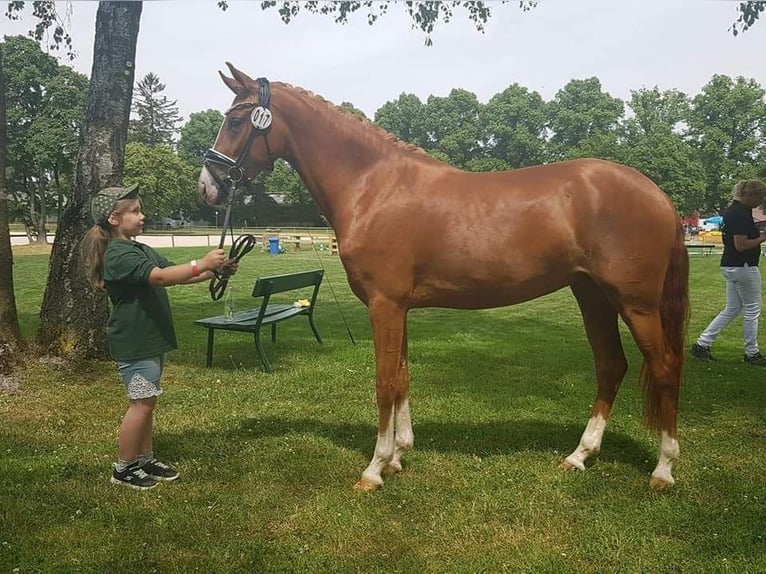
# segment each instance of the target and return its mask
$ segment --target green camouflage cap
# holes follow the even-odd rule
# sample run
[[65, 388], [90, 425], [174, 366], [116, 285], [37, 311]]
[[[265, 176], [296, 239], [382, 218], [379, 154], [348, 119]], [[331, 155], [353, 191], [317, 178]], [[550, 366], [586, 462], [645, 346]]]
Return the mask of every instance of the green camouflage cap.
[[91, 199], [91, 215], [94, 223], [99, 224], [104, 223], [112, 212], [117, 202], [123, 199], [133, 199], [138, 197], [138, 185], [137, 183], [127, 187], [109, 187], [101, 190]]

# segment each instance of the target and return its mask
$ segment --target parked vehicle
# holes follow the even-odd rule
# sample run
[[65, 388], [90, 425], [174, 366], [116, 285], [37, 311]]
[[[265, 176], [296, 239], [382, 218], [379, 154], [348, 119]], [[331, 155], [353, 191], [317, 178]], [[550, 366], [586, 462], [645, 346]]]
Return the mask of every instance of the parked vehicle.
[[184, 221], [170, 218], [160, 218], [162, 219], [152, 221], [151, 226], [157, 229], [174, 229], [184, 227]]

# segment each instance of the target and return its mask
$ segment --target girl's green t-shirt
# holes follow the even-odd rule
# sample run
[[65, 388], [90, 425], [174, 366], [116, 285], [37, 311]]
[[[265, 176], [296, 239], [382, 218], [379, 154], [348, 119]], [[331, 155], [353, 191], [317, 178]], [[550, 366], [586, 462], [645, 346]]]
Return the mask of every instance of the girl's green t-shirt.
[[154, 267], [165, 268], [174, 264], [150, 247], [135, 241], [113, 239], [108, 242], [104, 260], [104, 278], [112, 309], [107, 325], [107, 332], [111, 355], [116, 360], [128, 361], [154, 357], [178, 347], [168, 297], [164, 287], [148, 285], [149, 275]]

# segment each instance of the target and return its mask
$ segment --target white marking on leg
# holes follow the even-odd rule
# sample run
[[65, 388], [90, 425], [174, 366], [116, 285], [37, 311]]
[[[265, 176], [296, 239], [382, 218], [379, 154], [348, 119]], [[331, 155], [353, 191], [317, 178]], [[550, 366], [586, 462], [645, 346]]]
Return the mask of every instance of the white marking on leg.
[[671, 437], [667, 431], [662, 431], [660, 451], [658, 463], [652, 474], [652, 478], [658, 479], [672, 485], [675, 482], [672, 476], [672, 467], [674, 462], [678, 459], [680, 452], [678, 442], [675, 438]]
[[599, 453], [603, 435], [607, 421], [601, 414], [591, 417], [582, 435], [578, 447], [564, 460], [580, 470], [585, 470], [585, 461], [590, 457]]
[[382, 485], [383, 481], [381, 473], [393, 459], [395, 451], [395, 437], [394, 410], [392, 407], [386, 431], [378, 434], [374, 453], [371, 461], [365, 470], [362, 475], [362, 479], [377, 485]]
[[401, 457], [404, 453], [412, 448], [414, 443], [414, 435], [412, 430], [412, 426], [408, 399], [405, 399], [396, 410], [396, 414], [395, 419], [396, 423], [395, 436], [395, 442], [396, 446], [393, 458], [389, 466], [397, 471], [401, 470]]

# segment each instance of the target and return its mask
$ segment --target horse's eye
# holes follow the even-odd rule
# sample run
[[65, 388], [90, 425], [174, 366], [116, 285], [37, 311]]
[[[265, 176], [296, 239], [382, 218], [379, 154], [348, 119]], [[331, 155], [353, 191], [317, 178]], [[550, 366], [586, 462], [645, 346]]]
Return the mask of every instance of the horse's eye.
[[237, 130], [241, 127], [242, 123], [242, 118], [237, 117], [233, 117], [229, 119], [229, 125], [232, 129]]

